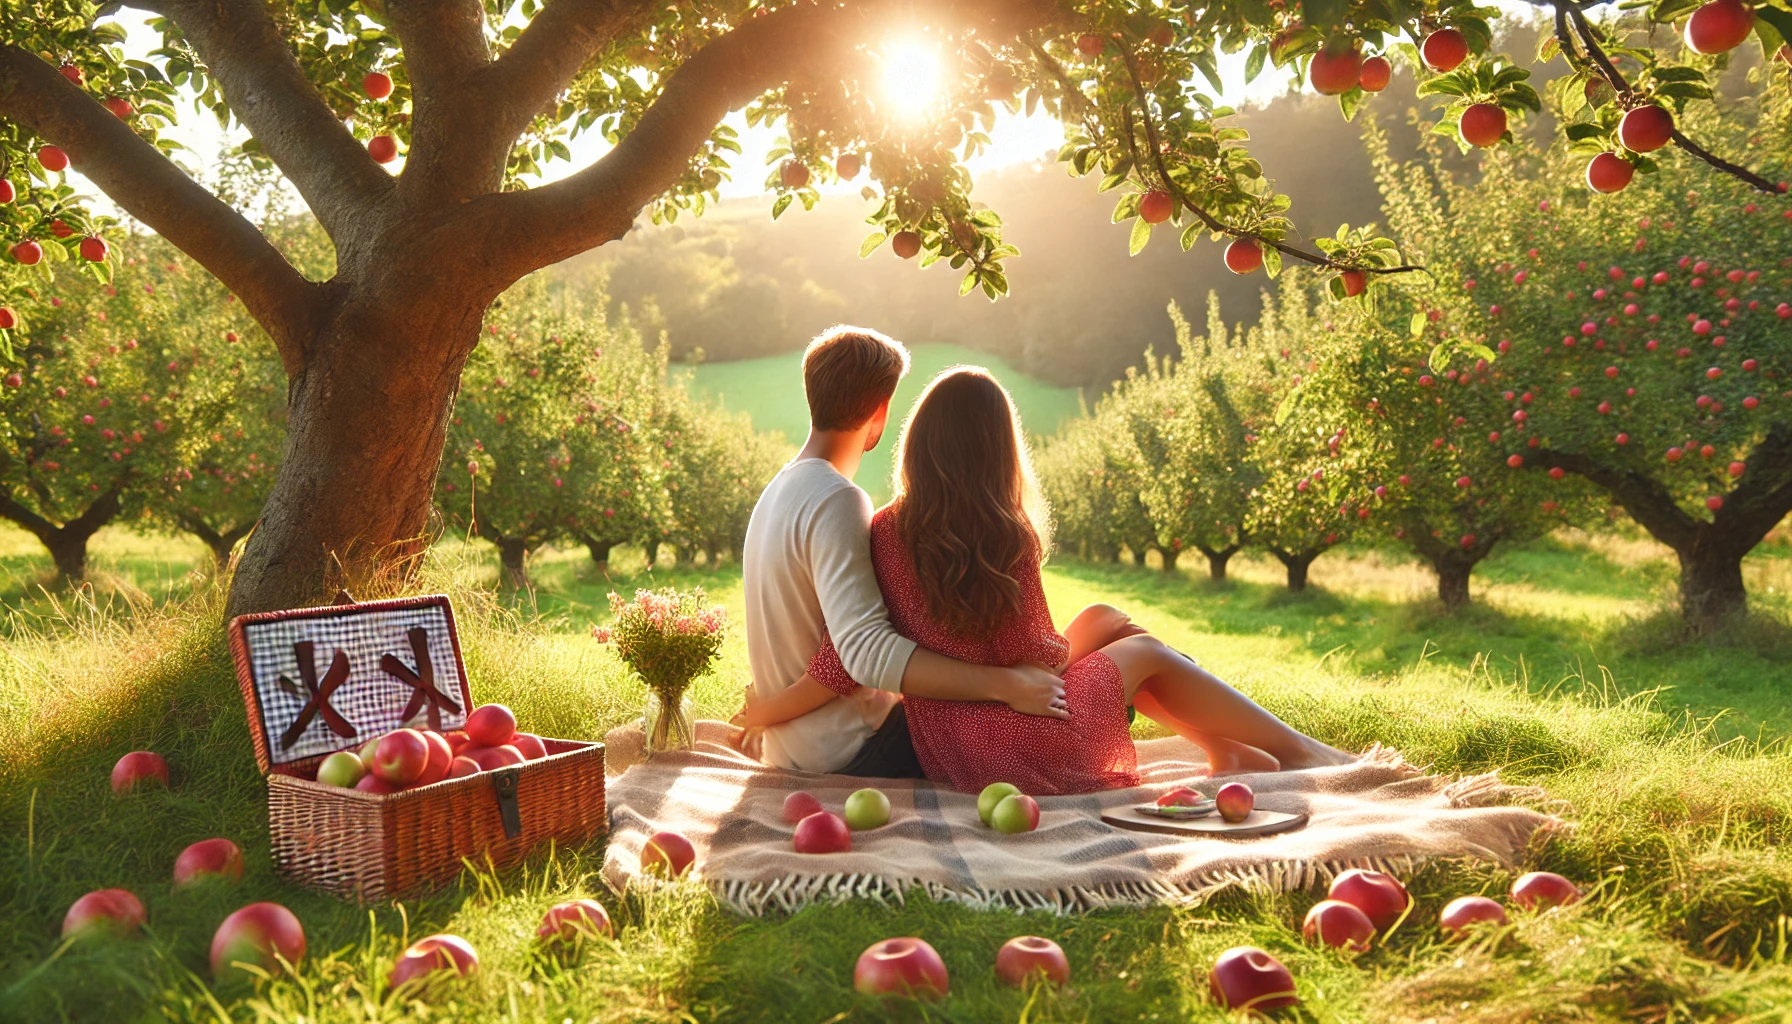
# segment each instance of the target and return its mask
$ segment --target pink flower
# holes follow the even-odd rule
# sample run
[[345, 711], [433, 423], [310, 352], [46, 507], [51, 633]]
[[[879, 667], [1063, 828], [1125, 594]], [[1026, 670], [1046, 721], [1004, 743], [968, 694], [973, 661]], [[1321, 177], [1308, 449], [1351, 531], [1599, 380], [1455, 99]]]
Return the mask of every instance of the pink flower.
[[592, 637], [599, 643], [610, 643], [612, 636], [612, 630], [608, 627], [594, 626], [592, 630]]

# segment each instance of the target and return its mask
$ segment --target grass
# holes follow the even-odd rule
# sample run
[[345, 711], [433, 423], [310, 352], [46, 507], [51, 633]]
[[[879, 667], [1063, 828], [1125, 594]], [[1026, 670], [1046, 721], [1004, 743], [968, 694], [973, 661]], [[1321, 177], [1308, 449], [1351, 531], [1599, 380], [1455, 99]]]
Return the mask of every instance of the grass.
[[[782, 355], [698, 365], [691, 372], [694, 392], [716, 398], [729, 409], [749, 412], [757, 429], [782, 432], [793, 444], [800, 444], [808, 431], [807, 408], [802, 386], [801, 351]], [[1079, 413], [1076, 389], [1054, 387], [1022, 374], [991, 354], [956, 345], [932, 343], [911, 347], [911, 369], [891, 401], [891, 437], [924, 387], [941, 370], [961, 363], [987, 367], [1010, 391], [1025, 427], [1037, 437], [1052, 434], [1064, 420]], [[889, 499], [894, 443], [885, 443], [867, 454], [856, 479], [879, 504]]]
[[[1424, 574], [1384, 552], [1353, 552], [1320, 560], [1309, 595], [1280, 592], [1273, 564], [1244, 560], [1227, 586], [1155, 571], [1060, 563], [1047, 572], [1048, 595], [1060, 620], [1091, 599], [1113, 600], [1304, 730], [1347, 747], [1386, 742], [1442, 772], [1500, 771], [1561, 801], [1575, 827], [1535, 847], [1524, 866], [1559, 870], [1592, 887], [1589, 900], [1567, 911], [1517, 919], [1509, 931], [1466, 947], [1442, 944], [1428, 923], [1453, 895], [1504, 890], [1511, 872], [1476, 862], [1433, 863], [1409, 881], [1420, 905], [1388, 941], [1354, 962], [1301, 944], [1297, 924], [1314, 894], [1229, 893], [1201, 907], [1098, 913], [1072, 918], [973, 912], [916, 898], [900, 909], [855, 903], [757, 922], [733, 918], [695, 888], [618, 899], [596, 879], [602, 845], [543, 852], [523, 868], [496, 876], [475, 871], [430, 898], [358, 908], [287, 885], [270, 870], [262, 786], [251, 757], [242, 707], [216, 623], [220, 598], [203, 580], [174, 587], [174, 604], [35, 599], [0, 653], [0, 886], [0, 1020], [848, 1021], [1222, 1021], [1205, 996], [1205, 967], [1221, 949], [1248, 942], [1271, 950], [1295, 970], [1305, 1005], [1294, 1018], [1326, 1022], [1792, 1020], [1787, 916], [1792, 914], [1792, 719], [1775, 689], [1792, 657], [1782, 597], [1789, 563], [1777, 547], [1750, 561], [1758, 611], [1752, 628], [1714, 644], [1676, 642], [1661, 612], [1670, 578], [1658, 553], [1636, 542], [1568, 537], [1502, 555], [1478, 578], [1475, 610], [1446, 618], [1424, 599]], [[490, 595], [498, 571], [488, 546], [441, 545], [423, 584], [454, 593], [477, 698], [508, 702], [529, 726], [551, 734], [593, 738], [638, 711], [642, 690], [582, 634], [610, 587], [702, 584], [739, 614], [739, 577], [730, 566], [647, 572], [638, 555], [616, 559], [606, 579], [578, 551], [548, 552], [534, 564], [538, 592], [503, 602]], [[283, 902], [305, 921], [311, 948], [298, 977], [212, 987], [204, 967], [211, 930], [229, 910], [258, 898]], [[895, 934], [921, 934], [942, 952], [954, 977], [952, 998], [935, 1006], [869, 1001], [850, 992], [851, 963], [868, 943]], [[482, 952], [481, 974], [418, 1005], [395, 1002], [381, 982], [405, 939], [445, 929], [466, 936]], [[139, 893], [150, 911], [147, 938], [62, 945], [55, 935], [64, 908], [83, 891], [117, 884]], [[554, 901], [593, 893], [613, 910], [620, 936], [564, 961], [543, 957], [530, 942], [539, 913]], [[987, 966], [1000, 941], [1029, 932], [1063, 943], [1076, 970], [1071, 990], [1015, 992], [997, 986]], [[239, 886], [174, 895], [167, 886], [172, 857], [191, 840], [227, 834], [246, 849], [249, 874]], [[123, 751], [162, 750], [174, 768], [174, 787], [113, 800], [106, 771]], [[738, 634], [694, 694], [703, 715], [732, 712], [747, 673]], [[124, 552], [108, 537], [95, 561], [127, 568]]]

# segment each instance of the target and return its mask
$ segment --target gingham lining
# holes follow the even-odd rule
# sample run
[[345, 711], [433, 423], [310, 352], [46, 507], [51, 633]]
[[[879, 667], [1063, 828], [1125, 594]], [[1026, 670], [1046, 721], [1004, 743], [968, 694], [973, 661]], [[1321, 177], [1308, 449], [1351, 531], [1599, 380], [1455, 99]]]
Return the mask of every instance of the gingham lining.
[[[382, 670], [381, 658], [389, 653], [413, 671], [417, 661], [407, 634], [413, 628], [425, 629], [436, 689], [451, 699], [459, 710], [439, 707], [443, 730], [458, 728], [466, 720], [466, 690], [450, 634], [450, 620], [445, 605], [433, 603], [409, 607], [335, 613], [316, 618], [287, 618], [245, 623], [241, 626], [271, 763], [283, 764], [354, 746], [396, 727], [427, 724], [426, 707], [407, 721], [400, 718], [416, 689]], [[301, 680], [294, 644], [312, 640], [317, 679], [323, 679], [338, 648], [347, 654], [350, 678], [335, 690], [328, 703], [357, 731], [354, 738], [339, 737], [318, 714], [290, 747], [282, 747], [282, 737], [310, 699]]]

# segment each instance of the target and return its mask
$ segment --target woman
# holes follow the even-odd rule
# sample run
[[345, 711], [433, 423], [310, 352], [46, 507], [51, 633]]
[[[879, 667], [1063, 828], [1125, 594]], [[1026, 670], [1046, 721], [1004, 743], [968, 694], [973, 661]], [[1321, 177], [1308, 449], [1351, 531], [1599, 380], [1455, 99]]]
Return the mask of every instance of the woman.
[[[1032, 794], [1074, 793], [1139, 785], [1127, 714], [1129, 705], [1202, 747], [1215, 774], [1345, 764], [1351, 756], [1294, 731], [1246, 697], [1104, 604], [1084, 609], [1061, 636], [1052, 626], [1039, 566], [1049, 547], [1049, 522], [1033, 476], [1017, 414], [1006, 391], [984, 369], [961, 367], [945, 371], [930, 384], [905, 423], [899, 444], [897, 496], [872, 519], [873, 564], [895, 629], [920, 645], [963, 661], [1008, 665], [1032, 661], [1062, 669], [1069, 719], [1023, 715], [999, 703], [968, 703], [906, 698], [908, 725], [918, 758], [929, 779], [969, 793], [1001, 780]], [[749, 725], [775, 724], [806, 713], [855, 687], [829, 641], [814, 657], [805, 678], [773, 699], [750, 703], [743, 719]]]

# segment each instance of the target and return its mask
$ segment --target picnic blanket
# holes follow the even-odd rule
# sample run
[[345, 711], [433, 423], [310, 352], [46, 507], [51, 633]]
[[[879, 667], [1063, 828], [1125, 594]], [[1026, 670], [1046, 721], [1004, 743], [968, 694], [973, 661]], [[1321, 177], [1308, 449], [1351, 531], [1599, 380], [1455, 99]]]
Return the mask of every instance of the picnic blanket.
[[[1377, 747], [1346, 767], [1210, 778], [1201, 751], [1180, 737], [1138, 742], [1143, 787], [1038, 799], [1042, 814], [1036, 832], [1001, 835], [980, 823], [975, 796], [937, 788], [923, 780], [871, 780], [779, 770], [744, 756], [727, 744], [729, 725], [701, 722], [695, 749], [641, 760], [638, 745], [625, 729], [610, 737], [610, 759], [626, 771], [608, 781], [611, 833], [603, 872], [616, 889], [658, 882], [639, 873], [639, 854], [647, 838], [661, 829], [682, 832], [697, 848], [696, 874], [728, 907], [749, 916], [859, 898], [901, 902], [909, 891], [981, 908], [1040, 909], [1066, 913], [1123, 905], [1196, 903], [1229, 886], [1264, 885], [1281, 891], [1323, 886], [1348, 867], [1369, 867], [1405, 876], [1431, 857], [1476, 857], [1514, 864], [1535, 835], [1563, 823], [1543, 810], [1541, 790], [1504, 785], [1492, 774], [1453, 779], [1422, 773], [1393, 751]], [[1209, 795], [1234, 778], [1252, 785], [1260, 808], [1309, 814], [1304, 829], [1255, 839], [1191, 838], [1117, 829], [1099, 820], [1102, 809], [1151, 801], [1167, 788], [1185, 784]], [[787, 793], [806, 789], [837, 814], [851, 791], [872, 785], [886, 792], [893, 808], [888, 826], [854, 834], [851, 853], [798, 855], [781, 809]]]

